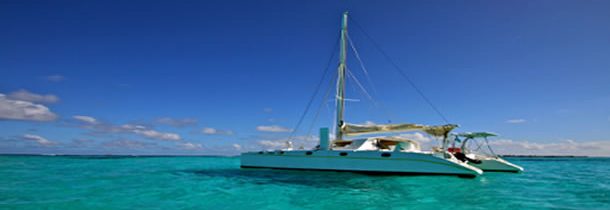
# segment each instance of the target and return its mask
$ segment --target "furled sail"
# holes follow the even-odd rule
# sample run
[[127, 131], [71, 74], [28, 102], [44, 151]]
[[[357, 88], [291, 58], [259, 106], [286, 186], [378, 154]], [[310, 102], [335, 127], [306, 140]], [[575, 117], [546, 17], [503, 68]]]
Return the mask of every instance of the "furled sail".
[[436, 136], [443, 136], [447, 135], [450, 131], [458, 127], [458, 125], [454, 124], [445, 124], [447, 125], [430, 126], [426, 126], [426, 128], [422, 129], [425, 132], [431, 135]]
[[412, 124], [408, 123], [400, 124], [386, 124], [370, 125], [366, 125], [350, 124], [346, 123], [341, 126], [341, 130], [343, 134], [348, 135], [359, 135], [376, 133], [397, 132], [419, 131], [423, 131], [431, 135], [436, 136], [443, 136], [445, 135], [458, 126], [453, 124], [442, 125], [438, 126], [430, 126], [418, 124]]

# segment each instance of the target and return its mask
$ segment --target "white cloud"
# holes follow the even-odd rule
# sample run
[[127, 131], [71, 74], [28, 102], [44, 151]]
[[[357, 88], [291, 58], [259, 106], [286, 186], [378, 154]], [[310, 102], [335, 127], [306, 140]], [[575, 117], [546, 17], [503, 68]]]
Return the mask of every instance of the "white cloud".
[[35, 103], [39, 103], [48, 104], [55, 103], [59, 101], [59, 99], [57, 96], [50, 94], [43, 95], [39, 94], [32, 93], [26, 90], [23, 89], [16, 91], [9, 94], [7, 98], [15, 100], [26, 101]]
[[82, 127], [86, 129], [91, 129], [99, 134], [116, 133], [131, 133], [142, 136], [147, 138], [154, 139], [172, 141], [180, 141], [181, 137], [179, 134], [167, 132], [162, 132], [142, 125], [126, 124], [118, 126], [112, 124], [106, 123], [101, 122], [94, 118], [89, 116], [78, 115], [72, 117], [82, 124]]
[[162, 118], [160, 118], [155, 121], [160, 124], [172, 126], [177, 127], [184, 127], [194, 125], [198, 123], [197, 119], [189, 118], [178, 119], [166, 117]]
[[265, 126], [261, 125], [262, 126], [258, 126], [255, 128], [259, 131], [268, 132], [290, 132], [293, 130], [291, 129], [276, 125]]
[[239, 150], [238, 151], [242, 149], [242, 146], [239, 144], [232, 144], [232, 146], [235, 150]]
[[276, 149], [283, 148], [287, 145], [287, 141], [281, 141], [277, 140], [275, 141], [267, 140], [262, 140], [257, 143], [267, 149]]
[[203, 127], [202, 132], [205, 134], [210, 134], [210, 135], [212, 134], [216, 134], [217, 132], [218, 131], [214, 128], [206, 128], [208, 127], [204, 128]]
[[85, 123], [92, 124], [96, 124], [100, 123], [94, 118], [89, 116], [78, 115], [73, 116], [74, 119]]
[[137, 149], [147, 147], [155, 145], [154, 144], [136, 141], [124, 139], [117, 139], [119, 140], [108, 141], [110, 142], [106, 142], [101, 146], [108, 147], [133, 149]]
[[376, 123], [372, 121], [366, 121], [365, 120], [364, 125], [370, 125], [368, 126], [372, 125], [376, 125]]
[[419, 132], [414, 132], [416, 133], [408, 133], [400, 134], [399, 136], [412, 140], [422, 143], [427, 143], [432, 141], [432, 139], [430, 137]]
[[51, 121], [56, 119], [57, 115], [49, 110], [46, 106], [26, 101], [9, 99], [5, 95], [0, 93], [0, 120], [4, 119], [7, 120], [19, 120], [42, 121]]
[[203, 149], [203, 148], [202, 144], [197, 144], [188, 142], [186, 143], [182, 143], [178, 144], [182, 149], [187, 150], [199, 150]]
[[541, 143], [526, 141], [518, 141], [507, 139], [492, 140], [488, 141], [496, 153], [501, 154], [535, 155], [573, 155], [596, 156], [610, 156], [610, 141], [580, 141], [566, 140], [549, 143]]
[[121, 128], [128, 132], [130, 132], [149, 138], [162, 140], [177, 141], [181, 140], [181, 139], [180, 135], [173, 133], [169, 133], [157, 131], [146, 127], [141, 125], [136, 125], [126, 124], [121, 126]]
[[520, 124], [525, 123], [528, 121], [524, 119], [510, 119], [506, 121], [506, 123], [515, 124]]
[[50, 76], [46, 76], [45, 79], [52, 82], [59, 82], [65, 80], [65, 77], [61, 75], [48, 75]]
[[29, 134], [24, 134], [23, 137], [24, 140], [33, 141], [34, 141], [41, 145], [46, 146], [50, 146], [56, 144], [56, 143], [45, 138], [37, 135]]
[[134, 133], [142, 135], [149, 138], [153, 138], [157, 139], [166, 140], [177, 141], [181, 139], [181, 138], [178, 134], [172, 133], [165, 133], [154, 130], [133, 130]]
[[201, 131], [203, 134], [212, 135], [233, 135], [233, 131], [229, 130], [222, 130], [214, 128], [208, 127], [206, 127], [201, 130]]

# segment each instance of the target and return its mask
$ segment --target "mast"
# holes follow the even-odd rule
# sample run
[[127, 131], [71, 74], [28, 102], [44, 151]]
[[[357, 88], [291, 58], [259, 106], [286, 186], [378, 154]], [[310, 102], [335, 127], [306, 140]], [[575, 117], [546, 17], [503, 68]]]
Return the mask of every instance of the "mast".
[[342, 140], [343, 134], [340, 127], [344, 124], [344, 109], [345, 87], [345, 80], [346, 62], [347, 28], [347, 23], [348, 13], [347, 11], [343, 13], [341, 36], [340, 62], [338, 68], [337, 92], [336, 95], [336, 115], [337, 113], [336, 120], [337, 120], [336, 125], [337, 126], [336, 133], [336, 140]]

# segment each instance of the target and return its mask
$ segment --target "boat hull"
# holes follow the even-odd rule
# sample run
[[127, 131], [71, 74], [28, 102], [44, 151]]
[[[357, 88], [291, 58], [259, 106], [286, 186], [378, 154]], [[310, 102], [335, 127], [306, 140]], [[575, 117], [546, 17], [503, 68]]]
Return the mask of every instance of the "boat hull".
[[368, 173], [393, 174], [416, 174], [439, 175], [455, 175], [469, 177], [474, 177], [483, 173], [482, 171], [474, 167], [459, 162], [437, 157], [432, 154], [412, 152], [390, 152], [368, 151], [278, 151], [274, 152], [255, 152], [243, 153], [241, 157], [241, 168], [268, 168], [279, 169], [302, 170], [341, 171]]
[[484, 171], [491, 172], [515, 172], [515, 173], [524, 171], [523, 170], [523, 168], [514, 164], [511, 163], [501, 158], [480, 158], [482, 159], [478, 159], [482, 162], [479, 164], [471, 163], [467, 163], [470, 165], [478, 168]]

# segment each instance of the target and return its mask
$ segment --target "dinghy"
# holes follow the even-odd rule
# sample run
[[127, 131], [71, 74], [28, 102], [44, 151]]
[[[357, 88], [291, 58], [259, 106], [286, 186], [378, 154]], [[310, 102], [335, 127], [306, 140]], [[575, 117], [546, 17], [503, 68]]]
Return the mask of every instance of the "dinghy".
[[[453, 134], [453, 147], [448, 149], [454, 156], [464, 162], [467, 162], [469, 165], [474, 166], [484, 171], [507, 172], [522, 172], [523, 168], [519, 166], [502, 159], [499, 155], [495, 154], [489, 143], [488, 138], [497, 136], [496, 134], [487, 132], [470, 132], [466, 133]], [[461, 143], [461, 147], [455, 147], [455, 143]], [[477, 139], [482, 139], [485, 141], [477, 141]]]

